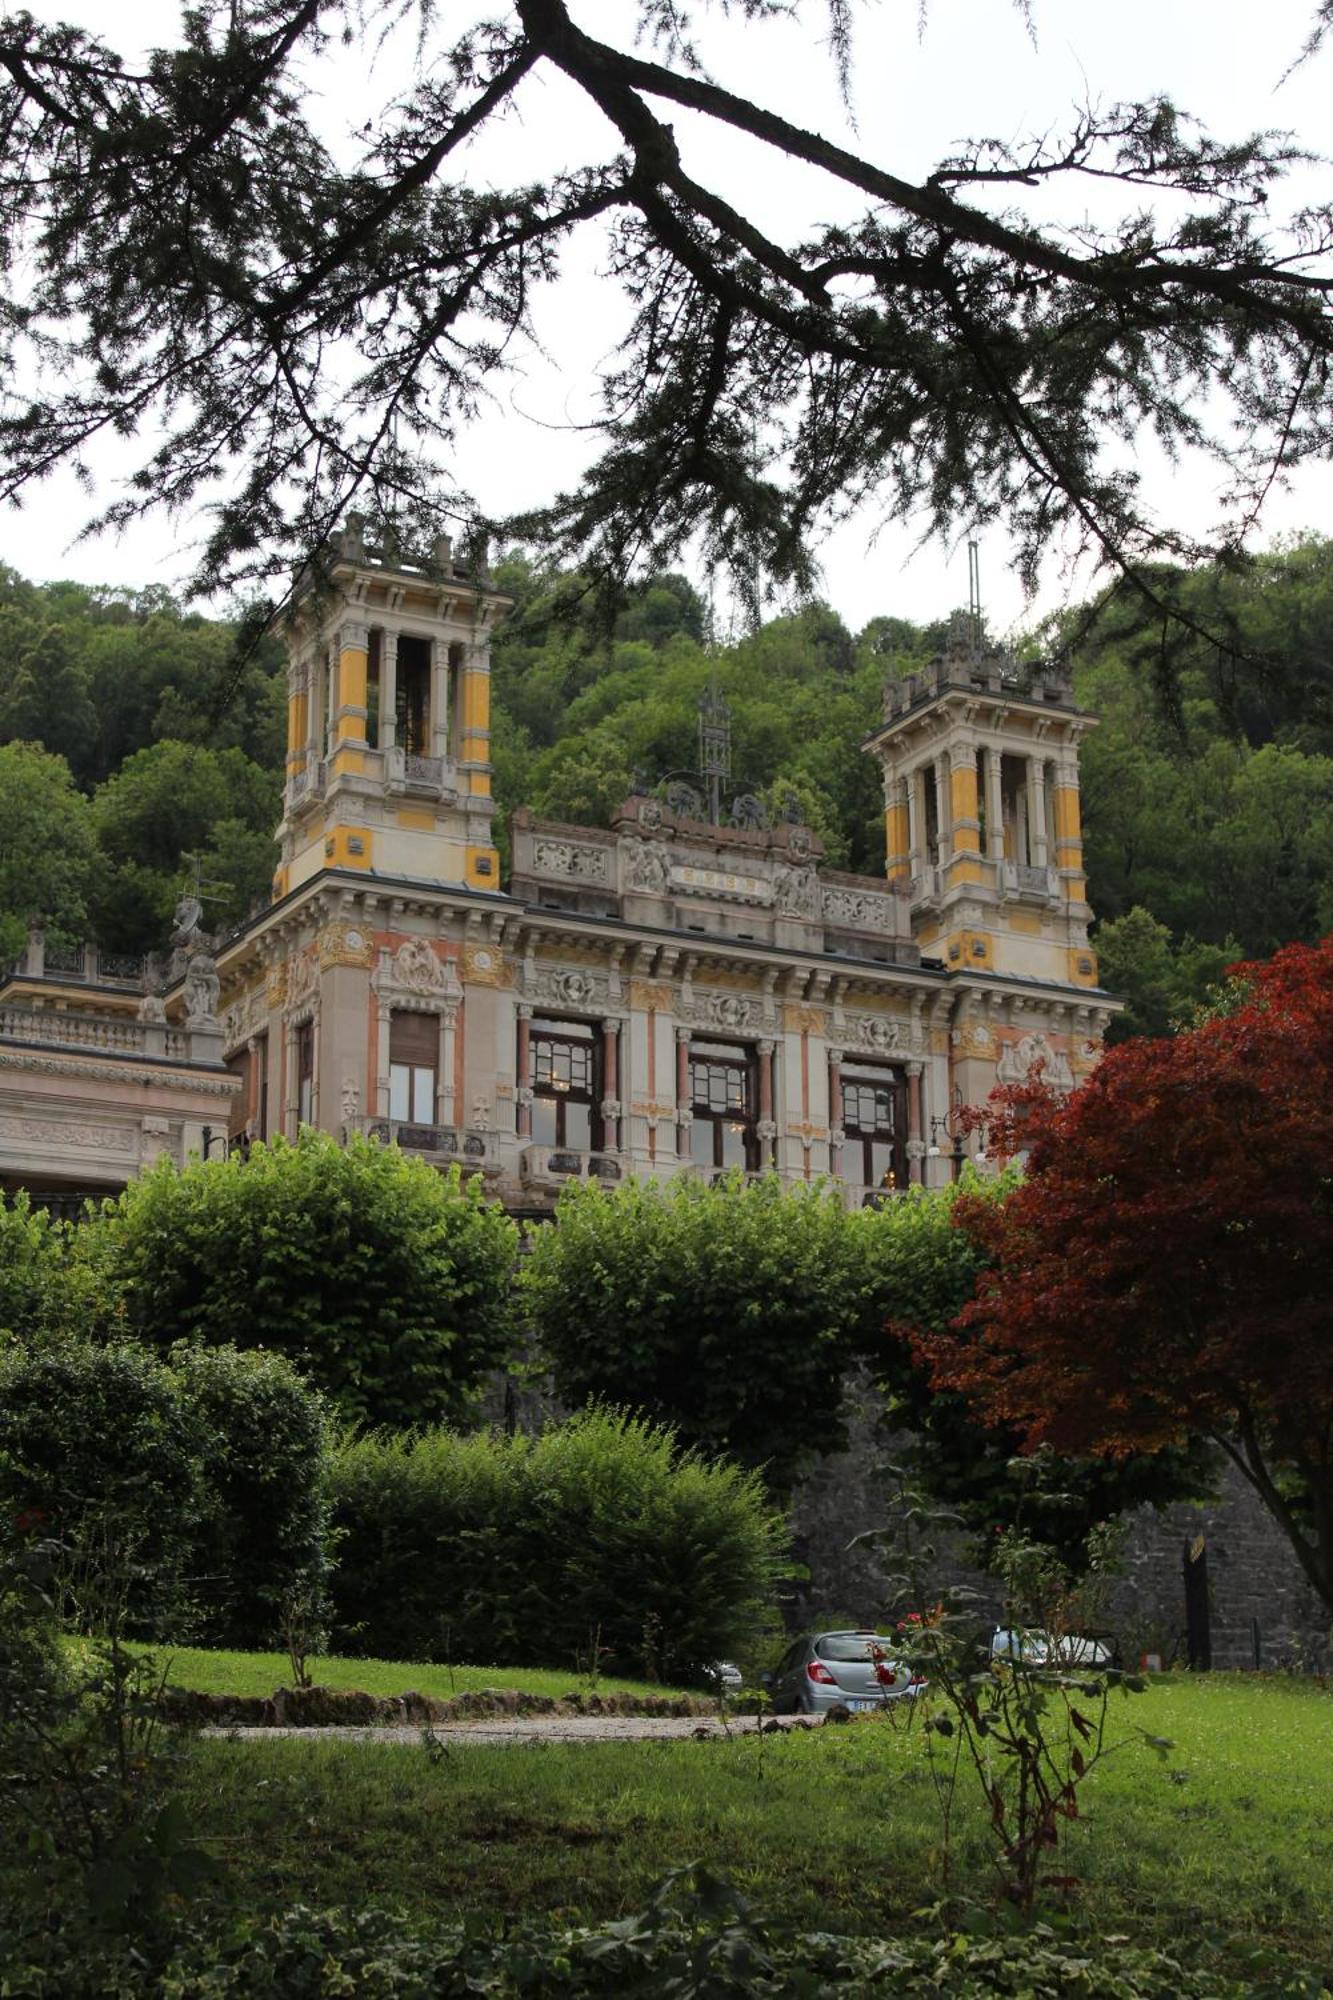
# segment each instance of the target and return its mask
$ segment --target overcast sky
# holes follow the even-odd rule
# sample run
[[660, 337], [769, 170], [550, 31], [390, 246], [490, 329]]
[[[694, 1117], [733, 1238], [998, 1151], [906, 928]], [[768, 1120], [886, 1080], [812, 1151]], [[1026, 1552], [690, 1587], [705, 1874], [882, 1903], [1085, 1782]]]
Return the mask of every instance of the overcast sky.
[[[808, 0], [799, 21], [750, 26], [697, 13], [702, 47], [714, 78], [801, 124], [848, 143], [897, 174], [920, 179], [965, 136], [1017, 137], [1065, 126], [1078, 103], [1168, 94], [1221, 138], [1268, 126], [1289, 129], [1314, 150], [1322, 144], [1333, 72], [1333, 47], [1282, 82], [1309, 29], [1313, 0], [1101, 0], [1033, 0], [1032, 33], [1010, 0], [930, 0], [924, 33], [917, 34], [917, 0], [882, 0], [861, 15], [853, 86], [857, 133], [850, 133], [821, 37], [825, 20], [818, 0]], [[595, 366], [609, 355], [624, 310], [614, 285], [599, 276], [596, 242], [590, 238], [568, 259], [568, 275], [542, 323], [548, 359], [533, 354], [499, 389], [499, 407], [464, 440], [456, 473], [486, 511], [498, 515], [541, 500], [574, 478], [589, 442], [581, 427], [595, 415]], [[189, 567], [190, 526], [156, 518], [118, 539], [73, 541], [91, 505], [71, 479], [56, 479], [0, 519], [0, 555], [31, 578], [178, 584]], [[822, 550], [826, 597], [855, 629], [880, 611], [926, 620], [966, 598], [965, 549], [915, 548], [916, 536], [896, 527], [877, 536], [873, 514], [843, 526]], [[851, 213], [847, 197], [807, 169], [776, 160], [739, 138], [701, 133], [685, 112], [670, 112], [689, 169], [724, 184], [778, 231]], [[481, 177], [500, 144], [506, 182], [597, 156], [597, 113], [561, 79], [537, 76], [523, 87], [518, 120], [479, 145], [468, 169]], [[321, 128], [332, 139], [358, 126], [410, 78], [415, 29], [408, 28], [371, 60], [359, 49], [306, 69]], [[119, 45], [127, 57], [174, 38], [179, 9], [165, 0], [29, 0], [39, 18], [75, 20]], [[1193, 534], [1206, 534], [1216, 514], [1216, 472], [1201, 466], [1165, 470], [1148, 466], [1156, 511]], [[1330, 523], [1333, 482], [1327, 465], [1305, 474], [1292, 494], [1274, 494], [1263, 537]], [[983, 590], [993, 625], [1003, 630], [1032, 614], [1009, 570], [1005, 538], [991, 530], [982, 543]], [[633, 17], [627, 0], [577, 0], [572, 11], [590, 31], [623, 43]], [[1037, 610], [1084, 594], [1088, 581], [1052, 558]], [[105, 504], [128, 462], [111, 453], [98, 463], [96, 503]], [[1321, 174], [1305, 180], [1304, 196], [1328, 198]], [[1083, 211], [1066, 193], [1058, 211], [1071, 222]], [[443, 33], [453, 8], [437, 14]]]

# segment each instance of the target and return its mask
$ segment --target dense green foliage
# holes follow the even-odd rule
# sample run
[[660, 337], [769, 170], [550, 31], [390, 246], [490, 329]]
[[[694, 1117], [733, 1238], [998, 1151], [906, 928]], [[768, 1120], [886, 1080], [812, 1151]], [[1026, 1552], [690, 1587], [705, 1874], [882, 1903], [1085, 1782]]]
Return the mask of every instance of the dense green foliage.
[[668, 1183], [630, 1181], [605, 1191], [599, 1183], [573, 1184], [562, 1191], [553, 1224], [537, 1233], [521, 1274], [522, 1293], [538, 1344], [562, 1400], [576, 1404], [600, 1394], [676, 1427], [686, 1442], [762, 1469], [774, 1490], [787, 1489], [807, 1459], [846, 1441], [840, 1406], [858, 1290], [851, 1241], [840, 1196], [832, 1189], [787, 1192], [775, 1176], [747, 1184], [740, 1175], [712, 1186], [684, 1175]]
[[[951, 1220], [958, 1189], [919, 1191], [880, 1207], [848, 1212], [833, 1189], [785, 1189], [776, 1178], [706, 1184], [683, 1176], [669, 1183], [573, 1184], [562, 1192], [553, 1225], [538, 1232], [519, 1279], [538, 1351], [566, 1403], [605, 1396], [673, 1426], [687, 1442], [761, 1469], [772, 1490], [783, 1493], [813, 1458], [845, 1445], [844, 1390], [854, 1367], [867, 1362], [886, 1399], [886, 1426], [907, 1434], [897, 1453], [978, 1539], [983, 1564], [992, 1530], [1020, 1521], [1081, 1568], [1089, 1531], [1110, 1514], [1145, 1500], [1164, 1501], [1208, 1490], [1210, 1464], [1195, 1449], [1121, 1463], [1067, 1462], [1040, 1480], [1011, 1463], [1021, 1441], [1015, 1429], [984, 1430], [969, 1417], [964, 1397], [935, 1390], [894, 1328], [938, 1333], [972, 1298], [983, 1252]], [[977, 1201], [997, 1202], [1013, 1183], [1010, 1178], [965, 1184]]]
[[[808, 2000], [989, 2000], [1004, 1994], [1028, 2000], [1255, 2000], [1255, 1984], [1190, 1962], [1178, 1949], [1141, 1948], [1122, 1935], [1091, 1944], [1044, 1929], [1035, 1937], [978, 1936], [967, 1932], [863, 1938], [797, 1932], [756, 1912], [725, 1876], [688, 1868], [661, 1885], [648, 1908], [601, 1927], [564, 1928], [525, 1917], [499, 1933], [458, 1921], [416, 1930], [382, 1907], [293, 1908], [185, 1935], [151, 1990], [172, 2000], [287, 2000], [298, 1994], [310, 2000], [401, 2000], [401, 1995], [476, 1995], [498, 2000]], [[80, 1956], [27, 1934], [20, 1992], [29, 2000], [79, 2000], [85, 1991], [129, 2000], [148, 1995], [127, 1948], [104, 1944]], [[1320, 2000], [1319, 1990], [1293, 1972], [1263, 1985], [1267, 2000]]]
[[348, 1650], [425, 1660], [488, 1659], [500, 1664], [546, 1662], [680, 1681], [754, 1633], [772, 1618], [772, 1593], [784, 1548], [783, 1530], [757, 1479], [732, 1465], [681, 1451], [671, 1431], [609, 1410], [596, 1408], [534, 1437], [436, 1432], [365, 1435], [342, 1446], [332, 1471], [333, 1520], [340, 1540], [332, 1585], [335, 1642]]
[[0, 968], [22, 952], [31, 926], [42, 921], [56, 940], [77, 940], [83, 935], [94, 862], [94, 846], [87, 801], [74, 788], [64, 761], [32, 743], [12, 742], [0, 746]]
[[[34, 586], [0, 564], [0, 872], [0, 963], [22, 946], [5, 927], [45, 913], [55, 932], [79, 938], [88, 927], [108, 949], [138, 953], [163, 946], [191, 852], [219, 896], [209, 906], [209, 923], [236, 922], [267, 892], [273, 869], [272, 834], [278, 818], [285, 712], [282, 649], [275, 636], [237, 655], [238, 626], [183, 612], [163, 590], [93, 589], [69, 583]], [[40, 744], [50, 755], [43, 765], [13, 746]]]
[[214, 1643], [242, 1645], [282, 1634], [288, 1616], [310, 1622], [318, 1613], [329, 1565], [326, 1475], [330, 1440], [326, 1405], [282, 1356], [261, 1349], [193, 1348], [181, 1343], [171, 1354], [171, 1366], [191, 1428], [203, 1500], [190, 1536], [188, 1581], [199, 1627]]
[[110, 1322], [165, 1350], [181, 1339], [220, 1346], [237, 1340], [287, 1355], [351, 1419], [402, 1426], [446, 1420], [465, 1413], [482, 1374], [505, 1354], [517, 1231], [498, 1205], [484, 1198], [479, 1177], [442, 1176], [422, 1160], [353, 1134], [347, 1145], [308, 1129], [294, 1145], [281, 1140], [179, 1170], [166, 1159], [134, 1181], [82, 1233], [81, 1252], [98, 1269]]
[[60, 1548], [65, 1614], [96, 1625], [109, 1593], [122, 1592], [135, 1629], [162, 1637], [188, 1630], [238, 1642], [262, 1642], [280, 1631], [284, 1602], [295, 1593], [318, 1594], [324, 1576], [326, 1425], [321, 1401], [279, 1356], [222, 1349], [206, 1353], [177, 1352], [167, 1362], [139, 1344], [48, 1340], [34, 1349], [13, 1344], [0, 1353], [0, 1502], [8, 1517], [36, 1514]]
[[8, 1336], [26, 1340], [79, 1328], [87, 1319], [96, 1285], [95, 1274], [68, 1254], [68, 1228], [52, 1219], [47, 1209], [33, 1206], [26, 1191], [20, 1190], [10, 1195], [0, 1191], [0, 1349]]

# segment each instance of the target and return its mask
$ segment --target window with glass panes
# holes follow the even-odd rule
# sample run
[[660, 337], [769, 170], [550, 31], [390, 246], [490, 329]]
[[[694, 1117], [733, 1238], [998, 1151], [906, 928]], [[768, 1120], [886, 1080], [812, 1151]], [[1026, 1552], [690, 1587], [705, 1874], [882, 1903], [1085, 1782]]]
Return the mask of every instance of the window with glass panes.
[[901, 1187], [906, 1185], [906, 1082], [899, 1071], [858, 1065], [844, 1067], [842, 1074], [844, 1145], [842, 1174], [846, 1180], [869, 1187]]
[[297, 1082], [297, 1113], [299, 1126], [313, 1123], [313, 1103], [315, 1040], [315, 1029], [312, 1021], [308, 1021], [297, 1027], [295, 1041], [295, 1062]]
[[390, 1119], [402, 1123], [426, 1126], [435, 1123], [440, 1029], [438, 1017], [433, 1014], [394, 1009], [390, 1019]]
[[744, 1047], [691, 1042], [689, 1068], [692, 1118], [691, 1133], [691, 1155], [697, 1165], [719, 1169], [739, 1168], [753, 1172], [759, 1168], [758, 1143], [754, 1127], [754, 1061], [752, 1052]]
[[600, 1095], [600, 1037], [596, 1024], [580, 1021], [564, 1021], [533, 1018], [529, 1046], [529, 1075], [532, 1092], [532, 1137], [538, 1144], [581, 1151], [598, 1150], [602, 1143], [598, 1106]]

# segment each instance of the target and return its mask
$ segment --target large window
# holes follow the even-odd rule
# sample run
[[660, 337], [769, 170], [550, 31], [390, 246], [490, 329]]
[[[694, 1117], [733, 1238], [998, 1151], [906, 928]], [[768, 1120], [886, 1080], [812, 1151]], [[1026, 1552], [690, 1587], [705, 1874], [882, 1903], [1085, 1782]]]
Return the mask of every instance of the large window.
[[582, 1151], [599, 1150], [603, 1142], [599, 1106], [600, 1095], [600, 1037], [594, 1023], [533, 1019], [530, 1036], [530, 1084], [533, 1092], [532, 1137], [537, 1143], [556, 1148]]
[[757, 1171], [760, 1163], [754, 1113], [755, 1097], [754, 1055], [744, 1047], [696, 1042], [691, 1044], [689, 1068], [692, 1119], [691, 1150], [694, 1163], [706, 1168]]
[[433, 1127], [435, 1122], [440, 1030], [438, 1018], [434, 1014], [394, 1010], [390, 1019], [390, 1118], [399, 1123]]
[[314, 1108], [314, 1095], [315, 1030], [313, 1021], [306, 1021], [296, 1029], [295, 1044], [298, 1125], [313, 1124]]
[[843, 1154], [843, 1178], [868, 1187], [902, 1188], [907, 1182], [906, 1133], [906, 1084], [899, 1071], [867, 1065], [845, 1067], [842, 1074], [844, 1147]]

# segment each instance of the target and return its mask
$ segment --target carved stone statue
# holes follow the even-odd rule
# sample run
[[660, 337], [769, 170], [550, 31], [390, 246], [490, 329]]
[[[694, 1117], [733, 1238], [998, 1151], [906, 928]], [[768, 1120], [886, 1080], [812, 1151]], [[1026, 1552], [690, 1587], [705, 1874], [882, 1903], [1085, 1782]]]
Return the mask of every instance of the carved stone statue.
[[220, 984], [214, 960], [201, 950], [190, 958], [185, 975], [184, 988], [187, 1022], [190, 1026], [215, 1026], [217, 1005], [220, 993]]
[[655, 843], [643, 841], [626, 842], [624, 850], [624, 884], [627, 889], [660, 895], [666, 893], [669, 877], [669, 864], [663, 848]]

